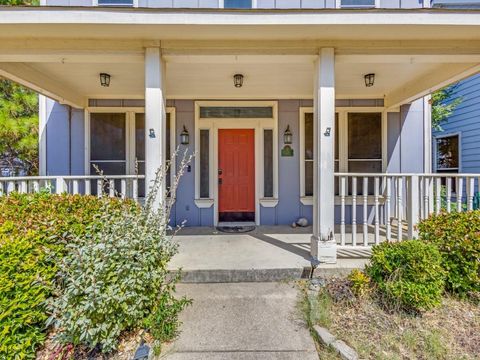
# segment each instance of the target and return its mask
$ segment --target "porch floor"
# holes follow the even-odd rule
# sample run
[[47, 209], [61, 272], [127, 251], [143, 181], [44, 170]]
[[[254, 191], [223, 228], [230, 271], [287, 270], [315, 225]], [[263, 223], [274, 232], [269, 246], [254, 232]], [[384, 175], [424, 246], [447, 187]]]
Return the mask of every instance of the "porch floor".
[[[288, 226], [258, 226], [255, 230], [247, 233], [223, 233], [212, 227], [190, 227], [182, 229], [175, 238], [179, 245], [179, 252], [172, 260], [169, 266], [171, 270], [181, 268], [184, 274], [183, 282], [228, 282], [251, 281], [273, 281], [308, 276], [311, 268], [310, 239], [312, 231], [311, 227], [301, 228], [292, 228]], [[363, 268], [368, 260], [371, 249], [363, 247], [339, 246], [337, 255], [338, 259], [336, 264], [321, 264], [315, 271], [320, 275], [340, 275], [348, 272], [355, 268]], [[358, 245], [363, 240], [360, 232], [357, 236]], [[373, 244], [373, 232], [368, 238]], [[351, 234], [347, 234], [347, 239], [351, 238]]]

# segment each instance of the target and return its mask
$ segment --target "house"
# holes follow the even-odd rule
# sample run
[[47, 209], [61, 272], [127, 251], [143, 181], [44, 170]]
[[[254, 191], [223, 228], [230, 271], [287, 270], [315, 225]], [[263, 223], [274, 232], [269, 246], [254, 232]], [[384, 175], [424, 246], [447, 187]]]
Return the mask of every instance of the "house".
[[[430, 92], [480, 71], [480, 11], [464, 8], [454, 10], [438, 8], [443, 1], [406, 0], [43, 0], [41, 7], [9, 7], [0, 9], [0, 74], [40, 92], [40, 178], [4, 181], [7, 193], [18, 185], [23, 192], [38, 188], [42, 182], [55, 182], [56, 191], [95, 193], [96, 166], [110, 178], [110, 196], [115, 185], [123, 196], [143, 197], [157, 170], [177, 147], [196, 154], [194, 162], [183, 177], [172, 216], [173, 225], [186, 221], [186, 226], [215, 226], [224, 222], [253, 222], [258, 225], [290, 224], [303, 216], [313, 224], [311, 254], [320, 261], [335, 262], [337, 233], [339, 246], [369, 246], [382, 240], [415, 236], [415, 223], [440, 207], [440, 178], [431, 174]], [[448, 198], [449, 206], [463, 198]], [[465, 198], [470, 208], [470, 192]]]
[[433, 168], [436, 173], [480, 173], [480, 148], [479, 144], [480, 132], [480, 73], [473, 76], [461, 81], [455, 85], [453, 97], [462, 99], [461, 101], [450, 116], [441, 125], [442, 130], [433, 130]]

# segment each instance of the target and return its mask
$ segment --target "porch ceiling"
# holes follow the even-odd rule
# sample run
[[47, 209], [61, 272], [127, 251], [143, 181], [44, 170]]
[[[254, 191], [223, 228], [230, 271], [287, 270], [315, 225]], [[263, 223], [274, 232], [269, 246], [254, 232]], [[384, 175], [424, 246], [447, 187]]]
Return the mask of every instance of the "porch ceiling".
[[[0, 75], [16, 80], [59, 101], [78, 107], [85, 106], [88, 98], [144, 98], [144, 48], [151, 46], [160, 46], [166, 63], [166, 93], [169, 98], [236, 99], [312, 98], [313, 93], [314, 63], [320, 47], [334, 47], [336, 54], [336, 94], [338, 98], [384, 98], [387, 107], [394, 107], [422, 96], [442, 86], [480, 71], [480, 12], [470, 11], [292, 11], [223, 11], [161, 10], [101, 8], [0, 8]], [[112, 75], [111, 87], [100, 87], [98, 76], [101, 71]], [[244, 73], [245, 83], [241, 89], [233, 87], [232, 76], [236, 73]], [[375, 87], [365, 88], [363, 74], [376, 73]]]

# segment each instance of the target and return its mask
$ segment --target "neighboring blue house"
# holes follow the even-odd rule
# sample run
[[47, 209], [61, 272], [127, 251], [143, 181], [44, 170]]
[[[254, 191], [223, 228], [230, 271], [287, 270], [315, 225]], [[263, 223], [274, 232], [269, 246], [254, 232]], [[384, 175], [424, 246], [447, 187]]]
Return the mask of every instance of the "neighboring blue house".
[[480, 173], [480, 74], [477, 74], [458, 83], [455, 87], [454, 96], [462, 99], [461, 103], [457, 106], [452, 115], [448, 117], [447, 121], [441, 124], [442, 131], [433, 130], [433, 171], [441, 173]]

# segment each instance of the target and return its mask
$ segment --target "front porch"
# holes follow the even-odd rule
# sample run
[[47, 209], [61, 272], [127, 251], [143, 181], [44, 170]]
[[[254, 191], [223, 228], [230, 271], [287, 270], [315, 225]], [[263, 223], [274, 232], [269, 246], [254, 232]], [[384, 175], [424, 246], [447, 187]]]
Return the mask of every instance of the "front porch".
[[[166, 164], [175, 148], [197, 154], [179, 186], [172, 222], [178, 224], [216, 226], [226, 213], [247, 213], [259, 225], [287, 225], [304, 216], [312, 226], [297, 245], [290, 244], [290, 236], [273, 241], [266, 233], [250, 241], [259, 252], [270, 252], [260, 244], [281, 242], [279, 257], [298, 265], [308, 260], [302, 255], [307, 244], [313, 259], [334, 264], [343, 247], [368, 249], [372, 244], [415, 237], [415, 223], [440, 209], [472, 209], [479, 178], [478, 174], [431, 174], [429, 93], [480, 70], [479, 22], [475, 13], [424, 11], [284, 11], [280, 12], [242, 11], [205, 12], [190, 10], [43, 7], [39, 9], [2, 9], [0, 56], [0, 74], [42, 93], [40, 104], [40, 178], [0, 178], [1, 193], [38, 191], [50, 183], [50, 191], [128, 197], [139, 200], [147, 193], [157, 170]], [[249, 138], [241, 147], [224, 147], [236, 132], [236, 142]], [[104, 171], [108, 180], [94, 175], [96, 167]], [[37, 39], [33, 42], [28, 29], [35, 26]], [[169, 181], [176, 171], [173, 163]], [[55, 22], [60, 18], [69, 24]]]

